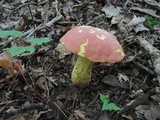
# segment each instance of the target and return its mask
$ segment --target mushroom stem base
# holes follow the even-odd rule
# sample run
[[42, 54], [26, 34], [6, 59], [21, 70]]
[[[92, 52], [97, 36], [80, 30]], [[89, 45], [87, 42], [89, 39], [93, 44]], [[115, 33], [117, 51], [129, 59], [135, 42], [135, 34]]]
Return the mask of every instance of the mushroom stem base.
[[88, 59], [87, 59], [84, 57], [78, 56], [78, 58], [74, 67], [72, 73], [71, 79], [74, 85], [82, 86], [86, 86], [88, 85], [90, 81], [92, 68], [93, 66], [93, 62]]

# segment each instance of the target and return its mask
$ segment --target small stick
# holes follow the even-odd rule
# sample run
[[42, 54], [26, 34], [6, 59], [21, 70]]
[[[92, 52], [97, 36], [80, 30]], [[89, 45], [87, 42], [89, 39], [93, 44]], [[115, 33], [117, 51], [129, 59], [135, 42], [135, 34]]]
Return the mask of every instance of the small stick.
[[147, 51], [148, 51], [150, 55], [153, 62], [153, 67], [155, 72], [157, 76], [157, 80], [158, 80], [160, 86], [160, 52], [157, 48], [153, 47], [150, 43], [145, 40], [145, 38], [139, 37], [137, 37], [137, 42], [139, 42], [142, 47]]
[[34, 110], [38, 109], [39, 110], [43, 110], [45, 108], [43, 103], [40, 102], [40, 103], [35, 104], [28, 106], [23, 107], [7, 113], [6, 112], [3, 118], [3, 119], [7, 119], [6, 118], [20, 114], [30, 110]]
[[50, 27], [56, 22], [62, 19], [63, 17], [64, 16], [61, 15], [57, 16], [57, 17], [52, 19], [52, 20], [43, 25], [42, 24], [37, 27], [36, 29], [32, 28], [24, 33], [23, 34], [22, 36], [26, 36], [27, 34], [27, 37], [25, 38], [27, 38], [37, 30], [38, 30], [42, 29], [46, 27]]

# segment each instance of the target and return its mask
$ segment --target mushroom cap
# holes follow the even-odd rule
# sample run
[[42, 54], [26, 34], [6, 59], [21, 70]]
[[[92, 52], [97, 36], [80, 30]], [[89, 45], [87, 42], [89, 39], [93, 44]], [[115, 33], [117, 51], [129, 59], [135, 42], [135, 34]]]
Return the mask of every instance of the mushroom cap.
[[85, 57], [94, 62], [103, 62], [114, 63], [120, 61], [124, 58], [124, 52], [121, 46], [114, 35], [102, 29], [97, 28], [90, 26], [77, 26], [67, 32], [60, 40], [60, 41], [67, 49], [76, 54], [81, 55], [79, 56]]

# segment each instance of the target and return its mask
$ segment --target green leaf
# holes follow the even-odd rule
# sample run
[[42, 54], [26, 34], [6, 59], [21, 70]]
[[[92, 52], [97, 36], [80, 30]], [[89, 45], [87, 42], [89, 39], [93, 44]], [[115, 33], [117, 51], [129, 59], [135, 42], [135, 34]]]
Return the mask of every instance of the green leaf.
[[18, 47], [14, 46], [16, 47], [7, 48], [3, 49], [9, 51], [10, 52], [12, 56], [14, 56], [22, 54], [26, 52], [31, 54], [32, 53], [35, 51], [35, 48], [31, 46], [22, 47]]
[[152, 18], [153, 17], [147, 16], [145, 18], [150, 28], [151, 28], [152, 30], [155, 25], [160, 25], [160, 21], [157, 20]]
[[100, 93], [100, 99], [103, 103], [104, 104], [108, 104], [109, 100], [110, 99], [106, 98], [108, 97]]
[[109, 111], [114, 110], [120, 110], [120, 108], [116, 105], [113, 103], [109, 103], [109, 98], [106, 96], [100, 93], [100, 100], [102, 101], [103, 105], [102, 106], [102, 110], [111, 110]]
[[108, 103], [110, 104], [103, 104], [102, 109], [103, 110], [111, 110], [109, 111], [114, 110], [120, 110], [120, 107], [119, 107], [113, 103]]
[[8, 36], [12, 36], [15, 37], [23, 35], [22, 34], [22, 32], [14, 30], [0, 30], [0, 38], [4, 38]]
[[44, 37], [42, 38], [33, 38], [28, 40], [28, 42], [33, 43], [38, 45], [42, 45], [44, 43], [50, 42], [52, 40], [48, 37]]

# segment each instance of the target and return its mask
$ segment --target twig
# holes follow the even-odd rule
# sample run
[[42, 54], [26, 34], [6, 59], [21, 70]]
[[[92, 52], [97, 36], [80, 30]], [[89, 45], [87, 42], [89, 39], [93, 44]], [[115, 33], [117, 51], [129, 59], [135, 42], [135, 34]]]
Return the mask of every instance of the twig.
[[155, 75], [154, 71], [153, 71], [145, 66], [137, 62], [133, 61], [134, 64], [147, 72], [152, 75]]
[[143, 1], [155, 8], [159, 10], [160, 10], [160, 4], [155, 0], [156, 1], [144, 0]]
[[55, 7], [57, 14], [57, 16], [61, 14], [60, 13], [58, 10], [58, 0], [55, 0], [56, 4], [56, 7]]
[[74, 18], [82, 25], [84, 24], [74, 15], [72, 11], [70, 11], [70, 7], [72, 7], [70, 5], [66, 4], [68, 8], [69, 11]]
[[45, 25], [46, 24], [48, 20], [48, 15], [49, 17], [48, 13], [49, 14], [48, 10], [49, 12], [49, 2], [50, 1], [46, 2], [44, 11], [45, 15], [44, 18], [45, 16], [44, 21]]
[[58, 105], [54, 102], [53, 101], [54, 104], [61, 112], [65, 117], [65, 118], [69, 118], [68, 117]]
[[20, 66], [18, 65], [17, 64], [18, 70], [19, 68], [20, 73], [24, 79], [24, 80], [28, 86], [30, 88], [31, 88], [32, 91], [35, 92], [36, 96], [37, 94], [41, 99], [45, 99], [32, 87], [31, 87], [24, 75], [24, 74]]
[[[29, 4], [28, 6], [31, 17], [32, 21], [33, 19], [33, 17], [30, 6]], [[28, 3], [28, 0], [27, 1]]]
[[45, 26], [50, 27], [56, 22], [62, 19], [63, 17], [64, 16], [60, 15], [58, 16], [47, 23], [46, 24]]
[[2, 3], [6, 0], [2, 0], [0, 3], [0, 4], [4, 4]]
[[126, 0], [125, 5], [124, 3], [123, 9], [126, 9], [127, 5], [128, 4], [130, 0]]
[[43, 103], [39, 103], [35, 104], [28, 106], [23, 107], [7, 113], [6, 112], [3, 118], [4, 119], [8, 118], [9, 117], [14, 116], [27, 111], [32, 110], [36, 110], [36, 109], [40, 110], [44, 110], [44, 108], [45, 108]]
[[16, 8], [9, 14], [9, 18], [10, 18], [12, 14], [16, 11], [17, 11], [21, 8], [25, 6], [27, 6], [31, 4], [39, 5], [37, 4], [39, 3], [34, 2], [31, 2], [23, 4]]
[[157, 76], [157, 80], [158, 80], [160, 86], [160, 52], [157, 48], [153, 47], [150, 43], [145, 40], [145, 38], [139, 37], [137, 37], [137, 40], [144, 49], [149, 52], [150, 55], [153, 62], [153, 67], [155, 72]]
[[[39, 30], [45, 28], [45, 27], [51, 27], [56, 22], [62, 19], [63, 17], [62, 15], [57, 16], [56, 18], [53, 18], [52, 20], [47, 23], [43, 25], [38, 26], [36, 29], [32, 28], [24, 33], [24, 32], [22, 36], [25, 36], [28, 35], [26, 38], [28, 38], [30, 35], [33, 34], [36, 30]], [[29, 35], [28, 34], [29, 34]]]

